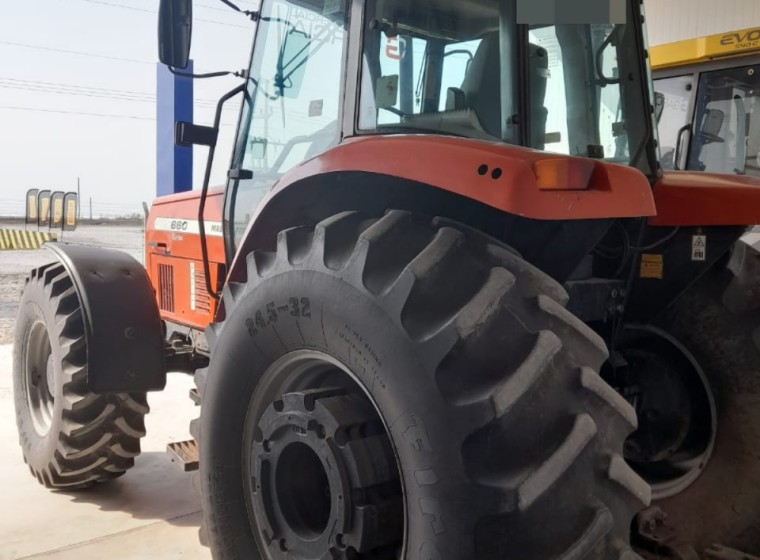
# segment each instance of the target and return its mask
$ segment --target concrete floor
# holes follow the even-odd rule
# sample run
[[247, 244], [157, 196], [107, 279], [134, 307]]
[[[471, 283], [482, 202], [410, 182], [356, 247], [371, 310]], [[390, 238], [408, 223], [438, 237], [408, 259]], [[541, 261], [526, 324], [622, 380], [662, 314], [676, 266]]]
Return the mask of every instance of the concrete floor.
[[0, 449], [0, 541], [0, 560], [39, 558], [62, 560], [175, 558], [210, 560], [209, 551], [198, 544], [197, 533], [200, 520], [200, 508], [189, 474], [183, 473], [164, 452], [167, 442], [190, 438], [186, 427], [197, 412], [187, 395], [192, 383], [191, 378], [177, 374], [170, 375], [166, 391], [149, 395], [151, 411], [146, 420], [147, 435], [142, 444], [143, 454], [137, 458], [135, 467], [120, 479], [80, 492], [51, 492], [40, 486], [24, 464], [17, 438], [12, 394], [10, 345], [1, 345], [0, 350]]

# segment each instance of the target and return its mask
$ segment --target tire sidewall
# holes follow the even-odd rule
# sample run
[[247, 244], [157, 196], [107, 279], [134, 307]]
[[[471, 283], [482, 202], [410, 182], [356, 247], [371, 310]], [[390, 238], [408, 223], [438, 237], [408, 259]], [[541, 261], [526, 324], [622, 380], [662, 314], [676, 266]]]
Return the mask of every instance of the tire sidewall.
[[[668, 317], [666, 326], [689, 350], [703, 369], [715, 401], [717, 422], [714, 448], [704, 470], [691, 486], [675, 496], [662, 500], [659, 505], [675, 519], [690, 520], [681, 526], [689, 539], [704, 547], [716, 542], [745, 550], [760, 546], [760, 533], [756, 521], [760, 513], [760, 471], [757, 466], [760, 443], [760, 351], [752, 341], [752, 332], [758, 323], [756, 317], [732, 314], [723, 304], [722, 295], [729, 279], [724, 273], [706, 276], [699, 288], [685, 295]], [[711, 514], [694, 516], [694, 512], [700, 512], [710, 503]]]
[[[16, 324], [13, 357], [13, 380], [15, 409], [20, 442], [27, 462], [36, 470], [44, 470], [53, 458], [57, 444], [57, 435], [63, 430], [62, 411], [62, 353], [58, 337], [55, 333], [50, 333], [50, 325], [56, 325], [55, 311], [48, 295], [40, 282], [30, 281], [27, 285], [19, 305]], [[39, 321], [44, 324], [49, 338], [54, 370], [55, 385], [54, 404], [50, 427], [46, 435], [40, 436], [35, 428], [27, 396], [25, 361], [30, 332], [34, 324]]]
[[[425, 560], [441, 558], [441, 551], [447, 551], [446, 557], [466, 557], [465, 547], [471, 547], [472, 528], [446, 522], [458, 516], [452, 509], [474, 499], [463, 469], [457, 437], [458, 427], [446, 421], [447, 406], [435, 385], [435, 364], [425, 355], [424, 346], [409, 339], [401, 325], [384, 310], [380, 299], [326, 272], [292, 270], [267, 279], [245, 293], [229, 311], [213, 351], [203, 403], [201, 427], [201, 473], [205, 515], [215, 558], [228, 558], [257, 554], [244, 496], [242, 444], [244, 426], [252, 393], [271, 363], [290, 352], [307, 348], [324, 352], [347, 367], [375, 405], [388, 430], [397, 457], [406, 499], [406, 550]], [[257, 316], [268, 323], [263, 329]]]

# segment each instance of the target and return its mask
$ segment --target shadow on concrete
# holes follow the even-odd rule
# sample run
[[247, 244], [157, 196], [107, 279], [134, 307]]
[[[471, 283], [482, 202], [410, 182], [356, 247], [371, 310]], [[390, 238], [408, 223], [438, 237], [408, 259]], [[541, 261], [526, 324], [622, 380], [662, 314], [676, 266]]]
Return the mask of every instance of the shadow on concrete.
[[162, 520], [177, 526], [199, 526], [199, 516], [193, 514], [198, 513], [201, 509], [198, 495], [192, 484], [192, 473], [185, 473], [178, 468], [164, 452], [145, 452], [136, 459], [135, 466], [124, 475], [115, 480], [99, 484], [84, 490], [59, 492], [70, 497], [72, 503], [85, 503], [97, 505], [101, 511], [127, 513], [136, 519], [149, 520]]

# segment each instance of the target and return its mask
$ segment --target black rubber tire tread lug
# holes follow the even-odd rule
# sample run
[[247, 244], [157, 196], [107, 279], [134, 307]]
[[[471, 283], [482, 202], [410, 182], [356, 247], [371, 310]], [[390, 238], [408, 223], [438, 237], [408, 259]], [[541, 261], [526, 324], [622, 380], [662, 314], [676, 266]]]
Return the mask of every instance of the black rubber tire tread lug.
[[196, 442], [200, 442], [201, 438], [200, 437], [200, 423], [199, 419], [194, 419], [190, 421], [189, 429], [190, 435], [194, 438]]
[[221, 331], [222, 325], [221, 323], [211, 323], [206, 327], [205, 332], [205, 336], [210, 349], [213, 351]]
[[592, 369], [587, 367], [583, 367], [579, 369], [580, 373], [580, 382], [582, 387], [609, 406], [619, 417], [623, 419], [628, 430], [632, 433], [638, 426], [638, 422], [635, 410], [629, 402], [603, 380], [601, 376]]
[[270, 271], [274, 268], [276, 260], [276, 252], [258, 250], [251, 253], [247, 258], [247, 266], [249, 282], [256, 277], [263, 279], [268, 275]]
[[194, 377], [194, 383], [199, 394], [202, 397], [205, 391], [208, 373], [208, 367], [196, 370]]
[[461, 338], [466, 338], [474, 334], [476, 330], [481, 328], [490, 321], [492, 316], [500, 311], [503, 306], [510, 291], [516, 284], [516, 277], [508, 270], [499, 267], [490, 270], [487, 280], [480, 289], [471, 299], [469, 303], [458, 312], [455, 318], [455, 323]]
[[277, 258], [283, 260], [285, 265], [296, 265], [300, 264], [308, 257], [311, 247], [314, 234], [314, 228], [301, 226], [282, 231], [278, 234], [277, 241]]
[[100, 448], [108, 445], [113, 438], [113, 434], [109, 432], [101, 434], [95, 442], [87, 447], [77, 449], [65, 444], [60, 446], [60, 450], [65, 460], [70, 461], [81, 459], [85, 459], [97, 452]]
[[528, 281], [522, 282], [520, 287], [525, 297], [533, 297], [544, 296], [552, 299], [561, 306], [566, 306], [569, 299], [569, 295], [562, 285], [541, 270], [519, 257], [508, 247], [502, 244], [489, 244], [486, 249], [487, 254], [496, 264], [509, 270], [517, 276]]
[[412, 216], [409, 212], [393, 210], [388, 212], [363, 231], [356, 242], [352, 264], [358, 270], [362, 286], [376, 295], [388, 292], [395, 283], [411, 259], [428, 244], [431, 238], [431, 232], [425, 231], [412, 221]]
[[573, 464], [576, 459], [597, 433], [597, 427], [592, 417], [587, 414], [577, 416], [570, 432], [560, 446], [534, 471], [524, 480], [520, 484], [518, 488], [518, 508], [523, 511], [528, 509], [546, 493], [562, 476]]
[[[469, 297], [480, 290], [487, 277], [487, 271], [478, 271], [479, 274], [465, 273], [467, 263], [461, 261], [467, 256], [463, 251], [466, 238], [463, 232], [447, 227], [438, 230], [430, 243], [409, 263], [391, 291], [406, 295], [401, 314], [401, 321], [405, 329], [414, 340], [421, 340], [433, 336], [459, 313], [469, 302]], [[446, 283], [440, 282], [440, 278], [447, 278]]]
[[353, 255], [355, 245], [355, 241], [370, 224], [366, 215], [360, 212], [348, 211], [333, 216], [322, 221], [313, 228], [313, 237], [309, 239], [312, 241], [310, 248], [313, 252], [313, 257], [318, 264], [332, 270], [342, 270]]
[[59, 462], [55, 462], [56, 471], [56, 475], [66, 479], [78, 477], [88, 474], [100, 468], [105, 467], [109, 457], [100, 456], [91, 461], [83, 467], [76, 469], [71, 469], [67, 467], [63, 467]]
[[245, 285], [240, 283], [229, 282], [224, 285], [223, 291], [223, 295], [222, 297], [225, 302], [225, 305], [233, 306], [242, 294], [245, 289]]
[[609, 356], [609, 352], [603, 339], [587, 325], [552, 298], [540, 294], [536, 301], [539, 308], [553, 320], [552, 325], [555, 331], [560, 331], [570, 336], [577, 338], [577, 347], [569, 348], [571, 352], [577, 353], [582, 350], [591, 354], [594, 367], [598, 368]]
[[528, 356], [512, 375], [505, 378], [503, 382], [493, 390], [491, 399], [498, 418], [505, 416], [520, 399], [526, 396], [533, 387], [552, 364], [555, 357], [562, 348], [562, 342], [553, 332], [545, 330], [538, 333], [533, 348]]
[[593, 558], [592, 554], [602, 539], [609, 534], [614, 525], [613, 517], [608, 508], [601, 508], [596, 511], [592, 521], [578, 541], [573, 544], [570, 549], [560, 556], [557, 560], [583, 560], [587, 558]]
[[648, 506], [651, 501], [651, 488], [628, 464], [622, 456], [615, 454], [610, 459], [610, 463], [607, 472], [609, 479], [623, 487], [641, 503], [642, 507]]

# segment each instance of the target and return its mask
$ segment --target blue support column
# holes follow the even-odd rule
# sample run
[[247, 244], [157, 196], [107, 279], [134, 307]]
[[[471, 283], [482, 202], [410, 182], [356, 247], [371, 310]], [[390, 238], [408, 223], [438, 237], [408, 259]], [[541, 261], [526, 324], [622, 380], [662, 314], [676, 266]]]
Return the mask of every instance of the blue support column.
[[[156, 195], [161, 196], [192, 190], [193, 172], [193, 149], [176, 146], [174, 140], [175, 121], [193, 122], [193, 80], [173, 75], [164, 64], [157, 64], [157, 129], [156, 146], [157, 158]], [[193, 73], [193, 62], [190, 61], [187, 68], [181, 71], [189, 73]]]

